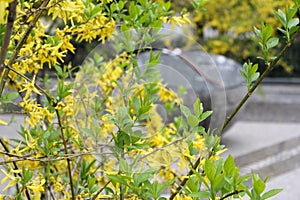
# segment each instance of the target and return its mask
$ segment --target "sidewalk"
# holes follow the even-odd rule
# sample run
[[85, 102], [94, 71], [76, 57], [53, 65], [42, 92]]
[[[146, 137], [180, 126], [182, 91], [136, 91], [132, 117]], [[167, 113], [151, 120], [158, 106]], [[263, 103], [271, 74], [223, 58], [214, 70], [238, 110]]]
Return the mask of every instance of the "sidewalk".
[[281, 194], [271, 199], [273, 200], [294, 199], [300, 195], [299, 185], [300, 175], [300, 124], [292, 123], [257, 122], [251, 122], [239, 121], [233, 125], [223, 137], [222, 142], [229, 150], [222, 156], [227, 157], [228, 153], [234, 156], [237, 166], [241, 167], [241, 174], [245, 175], [252, 172], [259, 173], [262, 178], [271, 177], [267, 185], [268, 189], [280, 188], [284, 189]]
[[259, 173], [263, 179], [270, 175], [270, 179], [267, 185], [267, 189], [280, 188], [285, 189], [271, 200], [296, 199], [300, 196], [299, 184], [300, 176], [300, 85], [262, 85], [260, 89], [251, 97], [242, 111], [237, 117], [238, 121], [222, 136], [222, 142], [229, 149], [224, 155], [225, 158], [229, 153], [234, 156], [236, 163], [241, 169], [241, 174], [248, 174], [252, 172]]

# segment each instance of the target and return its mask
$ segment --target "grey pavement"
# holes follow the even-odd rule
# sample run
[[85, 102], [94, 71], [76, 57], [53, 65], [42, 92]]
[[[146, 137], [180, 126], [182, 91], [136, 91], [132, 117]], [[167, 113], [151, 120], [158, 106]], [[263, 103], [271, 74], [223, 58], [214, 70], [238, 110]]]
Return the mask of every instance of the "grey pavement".
[[300, 192], [299, 188], [300, 172], [300, 84], [290, 85], [274, 85], [264, 84], [252, 96], [237, 117], [237, 120], [222, 137], [222, 142], [229, 150], [222, 156], [226, 157], [229, 154], [233, 155], [237, 164], [241, 169], [241, 174], [248, 174], [252, 172], [258, 173], [262, 178], [271, 177], [267, 184], [267, 189], [278, 188], [283, 188], [283, 191], [278, 195], [272, 198], [272, 200], [299, 199]]

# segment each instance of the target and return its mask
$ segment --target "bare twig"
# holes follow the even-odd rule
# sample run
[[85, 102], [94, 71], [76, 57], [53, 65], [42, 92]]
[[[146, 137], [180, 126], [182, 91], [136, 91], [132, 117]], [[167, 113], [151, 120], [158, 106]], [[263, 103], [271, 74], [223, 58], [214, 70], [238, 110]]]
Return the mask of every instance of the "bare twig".
[[[57, 109], [55, 110], [59, 125], [60, 131], [61, 131], [61, 135], [64, 147], [65, 154], [68, 154], [67, 141], [65, 136], [64, 129], [61, 118], [59, 111]], [[71, 162], [70, 158], [67, 158], [68, 175], [69, 177], [71, 193], [72, 193], [72, 200], [75, 200], [75, 194], [73, 186], [73, 179], [71, 166]]]
[[100, 189], [99, 190], [92, 198], [91, 200], [96, 200], [97, 198], [101, 193], [111, 182], [111, 180], [109, 181]]
[[190, 176], [195, 172], [192, 170], [196, 170], [198, 167], [200, 163], [201, 159], [200, 155], [199, 157], [196, 161], [192, 167], [192, 168], [185, 177], [178, 187], [176, 188], [175, 192], [173, 192], [169, 199], [172, 200], [176, 197], [176, 196], [182, 189], [184, 185], [185, 185], [189, 178], [189, 176]]
[[42, 162], [53, 162], [70, 159], [78, 157], [80, 157], [88, 155], [97, 155], [110, 154], [114, 154], [112, 153], [104, 153], [98, 154], [95, 152], [89, 152], [73, 154], [65, 154], [54, 157], [55, 158], [45, 156], [41, 157], [22, 156], [5, 152], [0, 152], [0, 154], [6, 155], [10, 157], [11, 158], [17, 158], [13, 160], [2, 161], [0, 162], [0, 166], [9, 163], [14, 163], [24, 161], [28, 161], [37, 162], [35, 161]]
[[[8, 74], [6, 76], [4, 62], [5, 60], [9, 44], [13, 29], [13, 25], [16, 17], [16, 7], [19, 1], [15, 0], [9, 4], [9, 11], [7, 20], [6, 29], [4, 34], [4, 38], [2, 44], [0, 55], [0, 72], [1, 80], [0, 85], [4, 84], [3, 85], [3, 88], [5, 83], [5, 78], [6, 78]], [[6, 152], [10, 152], [8, 148], [2, 139], [0, 137], [0, 142]], [[26, 197], [30, 200], [30, 195], [27, 188], [25, 190]], [[16, 171], [18, 168], [18, 167], [15, 162], [13, 162], [13, 166]], [[20, 176], [22, 179], [22, 175], [14, 173], [14, 176]], [[3, 89], [1, 89], [0, 96], [2, 96], [2, 93]]]
[[6, 56], [9, 44], [13, 29], [13, 25], [16, 17], [16, 7], [19, 1], [15, 0], [9, 4], [9, 10], [7, 22], [6, 27], [2, 44], [1, 48], [0, 57], [0, 73], [1, 75], [3, 71], [5, 67], [4, 68], [4, 63]]
[[226, 195], [219, 199], [221, 200], [225, 200], [227, 198], [240, 193], [245, 192], [244, 190], [236, 190]]

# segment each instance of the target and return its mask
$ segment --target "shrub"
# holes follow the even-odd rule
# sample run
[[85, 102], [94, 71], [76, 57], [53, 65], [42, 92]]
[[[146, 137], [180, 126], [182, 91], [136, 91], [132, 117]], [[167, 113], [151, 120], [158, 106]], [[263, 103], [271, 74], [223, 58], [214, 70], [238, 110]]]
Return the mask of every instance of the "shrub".
[[[1, 0], [2, 5], [9, 6], [0, 15], [2, 22], [0, 35], [1, 49], [1, 77], [0, 88], [2, 105], [14, 103], [16, 97], [21, 99], [18, 105], [25, 115], [24, 123], [18, 132], [21, 138], [9, 140], [1, 137], [0, 142], [3, 148], [1, 152], [4, 178], [1, 183], [8, 182], [4, 190], [15, 187], [10, 193], [2, 194], [0, 198], [25, 199], [142, 199], [216, 199], [237, 198], [247, 195], [252, 199], [266, 199], [277, 194], [282, 190], [276, 189], [265, 192], [266, 180], [261, 180], [258, 175], [241, 176], [231, 156], [226, 159], [218, 157], [226, 149], [220, 143], [220, 137], [205, 130], [199, 123], [210, 115], [212, 111], [204, 111], [199, 98], [195, 101], [192, 111], [182, 104], [181, 97], [161, 82], [158, 71], [155, 66], [159, 63], [159, 55], [151, 51], [151, 44], [158, 39], [163, 22], [178, 25], [189, 23], [188, 14], [184, 12], [179, 16], [173, 15], [170, 2], [141, 0], [135, 1], [90, 0], [34, 1]], [[286, 14], [278, 12], [277, 17], [286, 26], [282, 31], [287, 39], [286, 48], [275, 58], [269, 56], [269, 49], [277, 45], [278, 39], [271, 37], [273, 31], [267, 26], [254, 29], [257, 37], [253, 40], [261, 47], [263, 54], [262, 58], [270, 71], [294, 39], [291, 35], [298, 31], [294, 9], [290, 8]], [[97, 52], [85, 62], [74, 76], [73, 69], [69, 63], [62, 64], [64, 58], [68, 52], [77, 53], [72, 43], [84, 41], [89, 42], [96, 40], [104, 43], [111, 39], [116, 41], [114, 58], [105, 61]], [[43, 67], [55, 68], [57, 85], [53, 91], [50, 86], [43, 88], [38, 73]], [[256, 65], [249, 63], [244, 65], [242, 74], [247, 81], [250, 94], [265, 75], [260, 76], [256, 85], [251, 83], [258, 78]], [[178, 107], [183, 113], [169, 122], [163, 122], [156, 109], [159, 103], [169, 108]], [[142, 69], [136, 56], [145, 49], [149, 49], [149, 58]], [[250, 177], [254, 187], [248, 187], [244, 183]], [[195, 9], [201, 9], [199, 1], [194, 0]], [[220, 131], [226, 126], [235, 113], [232, 114]], [[299, 10], [299, 1], [296, 1], [295, 10]], [[41, 97], [41, 102], [37, 102], [37, 96]], [[250, 96], [246, 94], [244, 101]], [[10, 88], [4, 90], [7, 84]]]

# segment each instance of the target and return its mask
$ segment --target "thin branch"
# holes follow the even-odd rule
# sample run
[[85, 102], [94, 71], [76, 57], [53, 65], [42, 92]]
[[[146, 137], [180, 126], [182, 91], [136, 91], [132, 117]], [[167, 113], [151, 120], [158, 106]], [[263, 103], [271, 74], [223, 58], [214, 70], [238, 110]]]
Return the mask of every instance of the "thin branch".
[[226, 119], [219, 132], [219, 134], [221, 134], [227, 126], [229, 123], [238, 112], [248, 99], [253, 93], [260, 84], [264, 78], [268, 75], [270, 71], [272, 71], [275, 66], [277, 63], [282, 57], [286, 52], [298, 36], [300, 32], [300, 29], [298, 29], [298, 30], [294, 35], [294, 36], [285, 46], [280, 52], [276, 58], [269, 64], [267, 68], [263, 73], [253, 85], [234, 110]]
[[[0, 85], [5, 84], [5, 79], [4, 79], [7, 75], [4, 74], [6, 67], [5, 69], [4, 62], [6, 57], [9, 44], [13, 29], [13, 25], [16, 18], [16, 9], [18, 2], [19, 1], [15, 0], [9, 4], [9, 10], [6, 27], [0, 53], [0, 70], [1, 80]], [[0, 142], [6, 152], [10, 152], [8, 148], [2, 139], [3, 138], [0, 138]], [[29, 192], [27, 188], [25, 188], [25, 192], [27, 199], [31, 200]], [[18, 167], [15, 162], [13, 162], [13, 166], [15, 170], [18, 170]], [[18, 176], [22, 178], [22, 176], [23, 175], [14, 173], [14, 176]], [[0, 96], [2, 96], [2, 93], [3, 89], [1, 89]]]
[[[276, 64], [285, 53], [291, 45], [296, 38], [300, 31], [300, 29], [298, 29], [298, 30], [290, 42], [289, 41], [286, 45], [278, 55], [267, 68], [257, 81], [251, 88], [233, 112], [227, 119], [224, 123], [220, 131], [220, 133], [221, 133], [232, 119], [244, 104], [248, 99], [254, 91], [266, 76], [275, 66]], [[188, 179], [189, 176], [193, 174], [193, 170], [190, 170], [186, 177], [176, 189], [174, 193], [171, 194], [170, 200], [174, 199], [176, 195], [180, 192], [186, 183]], [[200, 163], [201, 160], [200, 156], [194, 164], [193, 167], [194, 171], [198, 166]]]
[[[0, 138], [0, 142], [6, 152], [9, 152], [9, 150], [5, 143], [3, 142], [2, 138]], [[32, 199], [30, 197], [30, 196], [29, 192], [27, 188], [25, 188], [25, 193], [28, 200]], [[18, 170], [19, 169], [16, 163], [17, 162], [12, 162], [13, 164], [14, 170]], [[18, 176], [22, 178], [22, 175], [17, 173], [14, 173], [15, 178], [16, 177]]]
[[[57, 109], [55, 110], [59, 125], [60, 131], [61, 131], [61, 135], [63, 142], [65, 154], [68, 154], [67, 142], [65, 136], [64, 129], [60, 115], [59, 111]], [[75, 200], [75, 192], [74, 192], [72, 175], [71, 162], [70, 158], [67, 158], [67, 167], [70, 184], [70, 187], [72, 195], [72, 200]]]
[[13, 29], [13, 25], [16, 17], [16, 7], [19, 1], [15, 0], [9, 4], [9, 11], [8, 16], [7, 23], [4, 35], [4, 37], [1, 48], [0, 57], [0, 73], [1, 75], [3, 71], [5, 67], [4, 68], [4, 63], [6, 56], [9, 44]]
[[100, 189], [99, 190], [92, 198], [91, 200], [96, 200], [97, 198], [101, 193], [111, 182], [111, 180], [109, 181]]
[[221, 198], [219, 199], [221, 200], [225, 200], [227, 198], [240, 193], [245, 192], [244, 190], [236, 190], [234, 191], [230, 193], [229, 193]]
[[11, 158], [13, 157], [17, 159], [12, 160], [2, 161], [0, 162], [0, 166], [3, 165], [10, 163], [13, 163], [25, 161], [25, 160], [28, 161], [37, 162], [35, 161], [41, 162], [45, 162], [43, 163], [49, 162], [53, 162], [65, 160], [88, 155], [99, 155], [108, 154], [112, 155], [114, 153], [104, 153], [98, 154], [94, 152], [90, 152], [74, 154], [62, 155], [60, 155], [55, 158], [48, 157], [44, 156], [42, 157], [38, 157], [22, 156], [5, 152], [0, 152], [0, 154], [6, 155], [10, 157]]
[[201, 157], [199, 157], [194, 164], [192, 168], [188, 173], [180, 184], [176, 189], [175, 192], [173, 192], [169, 199], [169, 200], [173, 200], [176, 196], [182, 189], [188, 180], [189, 179], [189, 175], [190, 176], [195, 172], [192, 170], [196, 170], [198, 167], [200, 163], [201, 159]]

